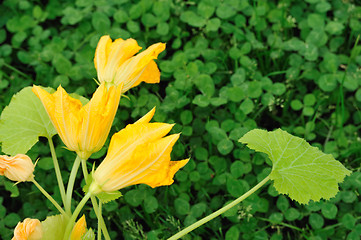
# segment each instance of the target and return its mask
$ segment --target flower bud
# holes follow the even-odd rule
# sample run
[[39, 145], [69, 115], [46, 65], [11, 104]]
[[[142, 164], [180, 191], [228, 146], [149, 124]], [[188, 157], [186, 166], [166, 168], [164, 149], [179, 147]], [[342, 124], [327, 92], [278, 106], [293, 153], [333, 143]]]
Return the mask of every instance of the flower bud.
[[34, 175], [33, 176], [34, 169], [34, 165], [31, 159], [26, 155], [22, 154], [18, 154], [15, 156], [11, 157], [4, 155], [0, 155], [0, 175], [3, 175], [13, 181], [19, 182], [30, 181], [33, 179]]
[[42, 226], [39, 220], [38, 219], [34, 219], [26, 218], [23, 222], [19, 222], [15, 228], [14, 232], [14, 236], [11, 240], [41, 240], [43, 236]]

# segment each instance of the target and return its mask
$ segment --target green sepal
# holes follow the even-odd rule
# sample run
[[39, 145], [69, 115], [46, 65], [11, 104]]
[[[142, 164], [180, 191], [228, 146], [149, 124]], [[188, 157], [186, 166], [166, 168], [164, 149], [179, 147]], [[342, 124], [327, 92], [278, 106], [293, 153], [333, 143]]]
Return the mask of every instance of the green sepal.
[[[120, 191], [115, 191], [111, 192], [101, 192], [95, 195], [103, 204], [117, 199], [121, 197], [122, 195]], [[86, 194], [89, 190], [90, 186], [91, 185], [93, 180], [92, 176], [94, 169], [93, 170], [88, 176], [86, 180], [87, 184], [83, 187], [83, 190]]]
[[292, 135], [280, 129], [270, 132], [258, 129], [254, 129], [243, 136], [239, 141], [245, 144], [250, 148], [256, 151], [266, 153], [273, 163], [272, 173], [268, 176], [274, 181], [274, 185], [277, 191], [282, 194], [287, 194], [291, 198], [303, 204], [307, 204], [310, 200], [319, 201], [321, 198], [328, 199], [335, 196], [339, 190], [338, 183], [342, 182], [346, 175], [350, 175], [351, 171], [348, 170], [330, 154], [325, 154], [317, 148], [312, 146], [303, 139]]
[[96, 195], [99, 200], [104, 204], [117, 199], [121, 197], [122, 196], [123, 196], [120, 191], [115, 191], [111, 192], [102, 192]]
[[95, 234], [91, 228], [81, 237], [81, 240], [95, 240], [95, 236], [96, 238]]

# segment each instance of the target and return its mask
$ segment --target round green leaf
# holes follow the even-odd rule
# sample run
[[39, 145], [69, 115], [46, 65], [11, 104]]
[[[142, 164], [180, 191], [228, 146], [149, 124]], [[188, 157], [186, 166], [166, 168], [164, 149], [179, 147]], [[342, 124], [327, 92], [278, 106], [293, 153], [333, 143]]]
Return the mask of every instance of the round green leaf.
[[207, 204], [202, 202], [203, 203], [198, 203], [192, 206], [190, 212], [190, 213], [193, 217], [198, 218], [202, 216], [205, 212], [207, 208]]
[[325, 74], [320, 77], [318, 81], [318, 84], [321, 89], [326, 92], [332, 92], [337, 86], [337, 81], [334, 75], [329, 74]]
[[275, 212], [271, 214], [269, 218], [269, 220], [273, 223], [278, 224], [276, 223], [281, 223], [283, 220], [283, 214], [278, 212]]
[[124, 22], [128, 21], [129, 18], [127, 12], [121, 9], [118, 9], [114, 14], [113, 16], [115, 21], [121, 23], [126, 23]]
[[156, 198], [153, 196], [148, 196], [144, 201], [144, 206], [145, 212], [150, 213], [151, 213], [155, 212], [158, 208], [158, 202], [157, 198]]
[[274, 83], [271, 90], [272, 90], [272, 93], [277, 96], [279, 96], [285, 93], [286, 89], [285, 85], [282, 83]]
[[237, 14], [236, 9], [226, 3], [222, 3], [217, 7], [216, 11], [216, 15], [220, 18], [223, 19], [227, 19]]
[[190, 210], [190, 206], [189, 202], [182, 198], [177, 198], [176, 200], [175, 198], [174, 204], [177, 214], [182, 215], [186, 215], [188, 214]]
[[142, 190], [133, 189], [133, 190], [128, 191], [124, 196], [125, 201], [132, 206], [135, 207], [139, 206], [142, 203], [143, 199], [143, 195]]
[[245, 193], [245, 190], [243, 185], [241, 181], [242, 180], [237, 180], [231, 177], [229, 177], [228, 176], [226, 185], [228, 193], [232, 195], [233, 197], [237, 198], [241, 196], [241, 195]]
[[289, 206], [289, 204], [288, 199], [284, 196], [282, 195], [278, 197], [276, 204], [277, 208], [283, 212], [287, 210]]
[[354, 228], [356, 221], [356, 220], [352, 215], [351, 213], [346, 213], [342, 218], [341, 223], [342, 221], [343, 226], [348, 229], [351, 230]]
[[6, 226], [12, 228], [16, 226], [16, 225], [21, 219], [19, 215], [15, 213], [10, 213], [4, 218], [4, 222]]
[[230, 171], [233, 177], [237, 179], [237, 178], [241, 177], [244, 173], [244, 164], [240, 161], [236, 161], [231, 164]]
[[299, 218], [300, 214], [300, 212], [295, 208], [288, 208], [284, 214], [287, 221], [293, 221]]
[[296, 99], [295, 99], [291, 101], [290, 105], [293, 110], [297, 111], [302, 109], [303, 107], [303, 106], [302, 102]]
[[240, 231], [237, 225], [232, 226], [226, 233], [225, 236], [225, 240], [238, 240], [240, 235]]
[[234, 146], [233, 142], [227, 138], [226, 138], [222, 140], [217, 144], [217, 148], [219, 152], [223, 155], [225, 155], [229, 154], [232, 150]]
[[320, 229], [322, 228], [324, 224], [324, 220], [322, 216], [319, 214], [315, 213], [311, 213], [309, 217], [309, 222], [313, 229]]
[[322, 214], [325, 218], [330, 219], [335, 219], [337, 214], [338, 210], [336, 205], [331, 203], [324, 203], [323, 205], [322, 203], [321, 210]]
[[247, 115], [248, 114], [252, 112], [254, 108], [254, 104], [252, 100], [248, 98], [246, 98], [241, 104], [239, 108], [243, 111], [243, 113]]

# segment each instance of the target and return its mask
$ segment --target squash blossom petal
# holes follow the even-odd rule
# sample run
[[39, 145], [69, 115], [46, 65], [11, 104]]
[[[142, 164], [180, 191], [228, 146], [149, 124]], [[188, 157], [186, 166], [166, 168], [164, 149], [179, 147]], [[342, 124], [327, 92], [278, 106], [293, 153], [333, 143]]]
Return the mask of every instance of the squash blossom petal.
[[101, 83], [104, 82], [108, 85], [118, 85], [122, 83], [124, 84], [122, 91], [123, 93], [143, 82], [152, 83], [158, 83], [160, 80], [160, 72], [157, 65], [154, 61], [165, 48], [165, 43], [157, 43], [152, 45], [144, 51], [139, 54], [134, 56], [141, 48], [134, 39], [130, 39], [124, 40], [120, 38], [113, 42], [109, 36], [102, 36], [98, 43], [95, 54], [94, 61], [95, 67], [97, 71], [98, 79]]
[[71, 233], [70, 240], [80, 240], [82, 236], [86, 233], [87, 230], [86, 225], [86, 220], [84, 214], [77, 222], [74, 227]]
[[15, 228], [14, 232], [14, 236], [11, 240], [41, 240], [43, 236], [42, 226], [39, 220], [38, 219], [34, 219], [26, 218], [23, 222], [19, 222]]
[[129, 124], [124, 129], [113, 135], [109, 147], [107, 155], [97, 168], [93, 174], [93, 182], [90, 187], [90, 191], [94, 194], [101, 192], [112, 192], [126, 187], [131, 185], [140, 184], [146, 184], [152, 187], [152, 188], [165, 185], [172, 185], [174, 174], [187, 163], [189, 159], [178, 161], [170, 161], [170, 156], [173, 146], [179, 137], [179, 133], [164, 137], [172, 128], [174, 124], [158, 123], [149, 123], [154, 113], [154, 109], [133, 124]]
[[34, 169], [34, 165], [31, 159], [26, 155], [22, 154], [18, 154], [15, 156], [11, 157], [4, 155], [0, 155], [0, 175], [3, 175], [13, 181], [19, 182], [30, 181], [33, 179], [34, 175], [33, 176]]
[[92, 98], [86, 105], [82, 106], [81, 102], [77, 99], [70, 97], [60, 85], [57, 90], [52, 95], [38, 86], [34, 86], [32, 90], [39, 98], [42, 102], [50, 118], [60, 137], [69, 150], [74, 151], [83, 159], [87, 159], [91, 154], [100, 150], [104, 144], [108, 135], [118, 107], [121, 93], [122, 85], [116, 86], [111, 86], [108, 90], [105, 86], [105, 84], [101, 84], [94, 93]]

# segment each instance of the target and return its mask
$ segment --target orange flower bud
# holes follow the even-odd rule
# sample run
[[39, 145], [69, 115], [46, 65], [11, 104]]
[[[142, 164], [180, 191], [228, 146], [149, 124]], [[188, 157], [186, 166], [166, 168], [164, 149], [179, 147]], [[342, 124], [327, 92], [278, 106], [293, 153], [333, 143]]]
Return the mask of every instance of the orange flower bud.
[[86, 233], [87, 230], [86, 225], [86, 220], [84, 214], [77, 222], [74, 227], [71, 234], [70, 239], [71, 240], [80, 240], [82, 236]]
[[43, 235], [42, 229], [42, 225], [38, 219], [34, 219], [26, 218], [23, 222], [19, 222], [15, 228], [14, 232], [14, 236], [11, 240], [41, 240]]
[[31, 181], [34, 177], [33, 173], [34, 169], [34, 165], [32, 161], [27, 155], [22, 154], [18, 154], [15, 156], [11, 157], [4, 155], [0, 155], [0, 175], [4, 175], [5, 176], [11, 180], [18, 182]]

